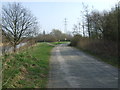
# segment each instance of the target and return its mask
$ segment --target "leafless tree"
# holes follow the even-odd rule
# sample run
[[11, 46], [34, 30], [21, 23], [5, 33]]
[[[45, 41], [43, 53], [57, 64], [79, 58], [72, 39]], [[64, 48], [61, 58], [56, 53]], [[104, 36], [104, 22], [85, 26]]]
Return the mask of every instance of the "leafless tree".
[[14, 48], [14, 53], [16, 50], [16, 46], [25, 38], [23, 37], [27, 37], [31, 35], [37, 23], [36, 18], [32, 15], [30, 11], [25, 8], [19, 3], [9, 3], [8, 5], [4, 5], [2, 8], [2, 29], [5, 33], [6, 37], [7, 37]]
[[83, 37], [85, 37], [85, 33], [84, 26], [84, 20], [82, 23], [83, 33]]
[[90, 11], [88, 9], [88, 5], [86, 5], [83, 3], [82, 3], [84, 11], [83, 11], [86, 21], [87, 30], [89, 37], [91, 36], [90, 25]]
[[74, 35], [79, 34], [79, 30], [77, 29], [79, 29], [77, 25], [75, 23], [73, 26], [73, 33]]
[[[91, 29], [92, 31], [91, 31], [91, 34], [93, 34], [93, 37], [98, 39], [101, 38], [102, 35], [102, 32], [103, 32], [103, 22], [104, 22], [104, 20], [102, 14], [99, 13], [99, 11], [93, 11], [91, 12], [90, 19], [91, 19], [91, 27], [93, 28]], [[92, 35], [91, 36], [92, 36]]]

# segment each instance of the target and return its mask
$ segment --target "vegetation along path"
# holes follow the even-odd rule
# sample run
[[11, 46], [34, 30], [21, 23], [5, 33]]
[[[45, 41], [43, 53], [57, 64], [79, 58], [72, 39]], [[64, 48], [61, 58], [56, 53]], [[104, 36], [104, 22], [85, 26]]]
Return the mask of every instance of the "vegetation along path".
[[53, 46], [49, 45], [45, 43], [38, 43], [31, 47], [30, 46], [24, 50], [22, 50], [17, 53], [6, 54], [2, 60], [2, 71], [3, 77], [2, 88], [46, 88], [46, 85], [48, 81], [49, 64], [49, 60]]
[[112, 66], [100, 61], [93, 57], [84, 53], [83, 52], [71, 47], [67, 46], [67, 44], [60, 44], [53, 49], [51, 58], [50, 63], [50, 69], [49, 80], [48, 87], [53, 88], [117, 88], [118, 86], [118, 70]]

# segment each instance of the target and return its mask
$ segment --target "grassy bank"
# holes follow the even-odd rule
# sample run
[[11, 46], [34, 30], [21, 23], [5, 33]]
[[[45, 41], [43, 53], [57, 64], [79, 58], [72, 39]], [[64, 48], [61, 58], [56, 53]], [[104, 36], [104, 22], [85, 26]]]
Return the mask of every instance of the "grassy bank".
[[50, 52], [53, 47], [54, 46], [51, 46], [45, 43], [39, 43], [33, 47], [30, 48], [15, 54], [11, 54], [5, 55], [5, 56], [2, 61], [3, 61], [3, 88], [45, 88], [48, 80], [49, 66], [49, 64]]

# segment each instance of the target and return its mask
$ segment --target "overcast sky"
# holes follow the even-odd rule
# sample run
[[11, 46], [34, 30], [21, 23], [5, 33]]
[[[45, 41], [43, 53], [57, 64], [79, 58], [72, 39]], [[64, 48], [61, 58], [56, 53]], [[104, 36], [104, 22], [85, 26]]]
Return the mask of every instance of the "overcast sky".
[[[83, 10], [82, 6], [82, 2], [83, 2], [87, 5], [88, 5], [91, 10], [92, 6], [93, 8], [99, 11], [108, 10], [109, 10], [114, 6], [117, 1], [118, 3], [118, 0], [78, 0], [80, 1], [76, 0], [68, 0], [64, 1], [60, 0], [57, 1], [53, 0], [49, 0], [49, 3], [48, 0], [29, 0], [29, 2], [25, 0], [17, 0], [17, 2], [21, 2], [23, 6], [30, 10], [33, 15], [36, 16], [42, 31], [41, 31], [42, 33], [44, 29], [47, 33], [51, 32], [51, 30], [55, 28], [55, 29], [59, 29], [64, 32], [66, 32], [64, 28], [65, 28], [64, 25], [64, 19], [67, 18], [67, 32], [70, 31], [71, 33], [74, 24], [77, 24], [79, 20], [81, 23], [81, 15], [82, 15], [81, 11]], [[5, 2], [16, 1], [16, 0], [3, 0], [2, 2], [4, 1]], [[5, 5], [6, 3], [1, 3]]]

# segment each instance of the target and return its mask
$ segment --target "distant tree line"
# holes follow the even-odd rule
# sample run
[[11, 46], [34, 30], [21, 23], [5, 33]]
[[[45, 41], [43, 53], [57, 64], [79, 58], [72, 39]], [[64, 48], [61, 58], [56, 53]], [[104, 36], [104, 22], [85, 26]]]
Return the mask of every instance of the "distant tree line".
[[68, 34], [62, 33], [62, 31], [58, 29], [53, 29], [49, 34], [45, 34], [45, 31], [43, 31], [43, 34], [39, 34], [37, 37], [37, 41], [40, 42], [49, 42], [62, 41], [70, 41], [72, 37], [72, 36]]

